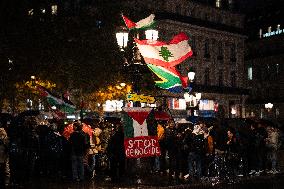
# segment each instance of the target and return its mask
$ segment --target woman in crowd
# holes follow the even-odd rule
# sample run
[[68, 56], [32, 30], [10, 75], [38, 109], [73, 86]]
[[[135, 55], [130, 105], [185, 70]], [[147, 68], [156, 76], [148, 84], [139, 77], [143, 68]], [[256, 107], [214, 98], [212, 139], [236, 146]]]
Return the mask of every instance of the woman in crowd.
[[226, 152], [227, 166], [227, 172], [229, 175], [230, 176], [234, 176], [236, 175], [238, 170], [239, 146], [236, 136], [235, 130], [231, 128], [229, 128], [227, 132]]

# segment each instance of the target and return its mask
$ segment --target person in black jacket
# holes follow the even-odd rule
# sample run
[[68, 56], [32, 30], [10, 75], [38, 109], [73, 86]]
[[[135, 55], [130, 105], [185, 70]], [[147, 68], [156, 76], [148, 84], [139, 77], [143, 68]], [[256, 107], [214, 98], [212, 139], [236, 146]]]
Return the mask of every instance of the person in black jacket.
[[89, 137], [82, 129], [82, 125], [81, 122], [78, 121], [73, 124], [74, 128], [75, 131], [72, 133], [69, 139], [70, 144], [71, 148], [72, 169], [72, 174], [73, 180], [78, 182], [84, 180], [84, 158], [90, 146]]
[[205, 147], [204, 132], [199, 124], [196, 124], [192, 132], [189, 132], [185, 138], [185, 144], [187, 145], [188, 151], [188, 162], [189, 176], [189, 180], [192, 180], [195, 176], [198, 180], [199, 179], [202, 177], [202, 162], [204, 158], [205, 154]]
[[107, 152], [110, 163], [110, 171], [111, 181], [114, 182], [119, 182], [123, 175], [125, 171], [125, 161], [124, 142], [124, 137], [123, 128], [121, 124], [116, 124], [112, 136], [111, 136], [106, 150]]
[[177, 158], [178, 146], [177, 148], [178, 142], [177, 143], [178, 137], [177, 139], [178, 135], [175, 125], [175, 124], [173, 120], [170, 120], [168, 124], [168, 126], [165, 130], [165, 147], [167, 151], [169, 160], [169, 181], [171, 182], [173, 178], [177, 178], [175, 174], [177, 173]]
[[239, 144], [237, 139], [236, 136], [235, 130], [231, 128], [229, 128], [227, 132], [226, 152], [227, 166], [227, 174], [229, 174], [229, 176], [234, 176], [236, 175], [238, 170], [239, 156]]

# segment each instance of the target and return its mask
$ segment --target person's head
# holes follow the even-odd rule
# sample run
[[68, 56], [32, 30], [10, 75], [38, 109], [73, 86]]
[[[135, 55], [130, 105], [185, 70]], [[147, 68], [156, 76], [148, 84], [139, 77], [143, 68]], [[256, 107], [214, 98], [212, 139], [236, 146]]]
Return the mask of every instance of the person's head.
[[74, 129], [74, 130], [79, 131], [83, 130], [82, 129], [82, 123], [80, 121], [76, 121], [73, 123]]
[[174, 120], [169, 120], [168, 125], [169, 128], [174, 128], [175, 127], [175, 123]]
[[227, 134], [228, 138], [233, 138], [235, 135], [235, 133], [233, 129], [229, 128], [227, 131]]

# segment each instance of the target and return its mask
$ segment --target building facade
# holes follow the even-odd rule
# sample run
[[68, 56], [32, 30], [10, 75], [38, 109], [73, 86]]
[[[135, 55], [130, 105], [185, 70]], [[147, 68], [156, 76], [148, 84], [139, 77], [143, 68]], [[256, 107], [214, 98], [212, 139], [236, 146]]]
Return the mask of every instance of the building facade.
[[[284, 77], [283, 73], [284, 65], [284, 27], [283, 18], [284, 14], [281, 8], [284, 4], [283, 2], [276, 1], [264, 2], [258, 4], [254, 11], [247, 15], [246, 28], [249, 32], [249, 37], [246, 46], [246, 52], [245, 59], [247, 74], [246, 80], [248, 88], [250, 89], [251, 93], [250, 97], [247, 102], [247, 116], [254, 116], [259, 118], [272, 119], [276, 119], [279, 121], [283, 121], [284, 115]], [[267, 106], [269, 103], [274, 105], [271, 107]]]
[[[244, 44], [246, 37], [243, 32], [244, 24], [244, 16], [234, 11], [233, 7], [233, 1], [227, 1], [227, 6], [222, 6], [225, 4], [218, 4], [222, 1], [182, 1], [167, 0], [163, 1], [128, 1], [123, 8], [128, 10], [134, 7], [138, 11], [145, 16], [145, 12], [155, 13], [157, 22], [157, 29], [159, 32], [159, 40], [169, 41], [171, 37], [181, 32], [187, 33], [190, 37], [189, 41], [193, 50], [194, 55], [178, 66], [178, 68], [185, 76], [191, 67], [196, 73], [192, 91], [202, 93], [201, 104], [208, 103], [212, 106], [204, 105], [208, 108], [202, 109], [200, 105], [196, 108], [190, 107], [198, 110], [199, 114], [203, 116], [212, 116], [206, 111], [216, 111], [214, 113], [224, 117], [245, 117], [245, 100], [249, 92], [245, 90], [244, 73], [245, 68], [244, 63]], [[179, 104], [180, 102], [170, 102], [172, 108], [176, 109], [173, 104]], [[183, 94], [179, 94], [174, 101], [179, 98], [183, 98]], [[176, 108], [179, 109], [178, 105]]]

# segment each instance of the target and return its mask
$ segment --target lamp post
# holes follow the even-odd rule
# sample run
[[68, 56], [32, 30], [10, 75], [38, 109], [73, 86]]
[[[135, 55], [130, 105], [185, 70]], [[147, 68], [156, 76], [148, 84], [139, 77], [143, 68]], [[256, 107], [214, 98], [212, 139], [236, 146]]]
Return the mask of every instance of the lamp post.
[[[36, 78], [33, 74], [31, 77], [30, 75], [31, 83], [31, 87], [33, 88], [35, 86], [36, 82]], [[27, 103], [28, 103], [28, 105], [31, 111], [33, 108], [32, 109], [33, 105], [32, 95], [30, 95], [30, 96]]]
[[274, 105], [271, 103], [266, 103], [265, 106], [266, 111], [267, 109], [268, 115], [270, 114], [272, 109]]
[[145, 35], [147, 40], [157, 40], [158, 38], [158, 31], [153, 29], [149, 29], [145, 31]]
[[184, 98], [187, 104], [188, 102], [190, 107], [190, 113], [192, 117], [194, 114], [194, 109], [197, 105], [201, 98], [202, 93], [193, 93], [192, 90], [192, 84], [195, 78], [195, 73], [192, 69], [188, 72], [189, 86], [189, 91], [184, 93]]
[[[128, 74], [130, 71], [131, 75], [131, 79], [133, 84], [133, 92], [135, 93], [139, 93], [140, 91], [139, 82], [142, 74], [141, 73], [140, 66], [144, 66], [142, 62], [142, 58], [138, 48], [134, 42], [132, 46], [128, 46], [129, 42], [129, 36], [133, 35], [137, 38], [139, 38], [139, 34], [138, 32], [132, 33], [128, 32], [125, 28], [120, 28], [120, 30], [116, 34], [117, 43], [120, 48], [120, 50], [123, 54], [123, 60], [124, 66], [127, 66], [127, 70]], [[158, 38], [158, 31], [153, 29], [150, 29], [145, 31], [145, 35], [147, 40], [157, 40]], [[135, 102], [134, 101], [133, 106], [140, 106], [139, 102]], [[126, 52], [127, 50], [129, 53], [129, 49], [131, 52], [130, 54]], [[130, 55], [131, 57], [127, 56]]]

